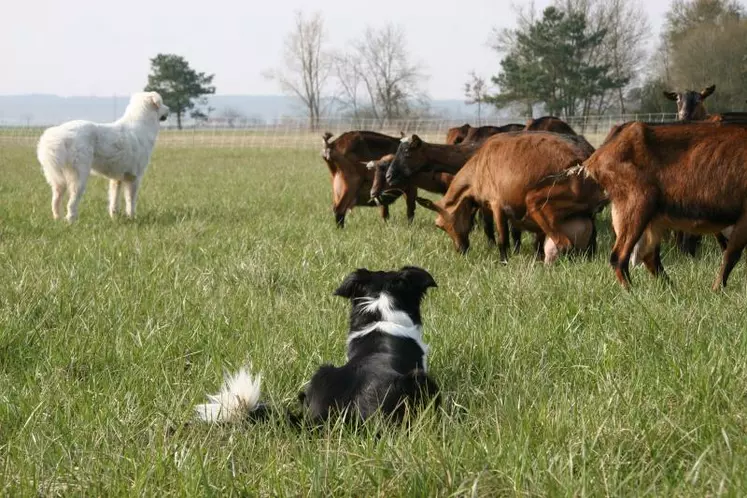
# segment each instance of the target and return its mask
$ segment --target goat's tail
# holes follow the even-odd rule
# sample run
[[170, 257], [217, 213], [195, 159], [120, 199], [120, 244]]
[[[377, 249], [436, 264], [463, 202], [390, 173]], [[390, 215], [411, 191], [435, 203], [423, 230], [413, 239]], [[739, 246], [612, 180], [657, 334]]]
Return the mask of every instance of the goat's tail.
[[261, 374], [253, 375], [249, 368], [243, 367], [234, 375], [227, 375], [220, 392], [214, 395], [207, 394], [208, 403], [196, 405], [195, 410], [199, 419], [211, 423], [229, 423], [245, 421], [263, 406], [259, 402], [261, 391]]
[[[328, 161], [330, 160], [331, 152], [331, 147], [329, 143], [329, 139], [334, 135], [328, 131], [322, 135], [323, 141], [323, 147], [321, 153], [322, 158]], [[334, 174], [334, 170], [332, 173]]]

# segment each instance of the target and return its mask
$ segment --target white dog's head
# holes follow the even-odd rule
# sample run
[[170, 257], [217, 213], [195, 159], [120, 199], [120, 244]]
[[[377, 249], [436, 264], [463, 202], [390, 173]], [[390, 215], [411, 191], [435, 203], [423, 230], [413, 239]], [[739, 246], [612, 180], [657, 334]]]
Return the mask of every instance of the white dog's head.
[[132, 95], [125, 115], [129, 114], [133, 115], [138, 119], [152, 117], [159, 121], [166, 121], [170, 111], [169, 107], [164, 104], [162, 98], [158, 92], [139, 92]]

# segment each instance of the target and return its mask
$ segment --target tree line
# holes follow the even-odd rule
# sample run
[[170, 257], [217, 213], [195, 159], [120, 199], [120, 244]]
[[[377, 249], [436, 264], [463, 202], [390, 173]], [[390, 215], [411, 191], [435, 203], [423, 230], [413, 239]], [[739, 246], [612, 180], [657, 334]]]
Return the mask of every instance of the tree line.
[[[540, 112], [564, 117], [609, 114], [674, 112], [671, 104], [661, 95], [668, 90], [700, 89], [715, 83], [718, 91], [709, 99], [709, 110], [716, 112], [742, 109], [747, 98], [747, 11], [738, 0], [673, 0], [654, 50], [649, 54], [652, 30], [640, 0], [559, 0], [539, 13], [531, 7], [516, 9], [516, 28], [493, 30], [490, 45], [496, 54], [496, 73], [487, 77], [471, 72], [464, 87], [465, 103], [477, 106], [478, 123], [485, 107], [507, 109], [529, 118]], [[394, 119], [429, 116], [428, 98], [422, 87], [427, 77], [424, 66], [412, 58], [403, 28], [393, 24], [367, 28], [359, 39], [351, 41], [343, 51], [329, 48], [322, 14], [295, 13], [293, 29], [286, 35], [281, 66], [265, 71], [264, 76], [276, 82], [283, 92], [296, 98], [303, 105], [311, 128], [317, 128], [324, 115], [341, 113], [353, 119], [372, 119], [381, 124]], [[176, 115], [178, 126], [189, 111], [194, 119], [206, 119], [212, 110], [203, 96], [215, 92], [211, 75], [194, 71], [182, 57], [172, 54], [160, 54], [153, 59], [147, 89], [158, 90]]]
[[[641, 0], [558, 0], [538, 14], [532, 7], [517, 10], [517, 28], [495, 30], [491, 35], [491, 46], [498, 56], [497, 72], [488, 79], [472, 72], [464, 86], [465, 103], [477, 106], [478, 123], [485, 106], [510, 109], [529, 118], [539, 112], [564, 117], [611, 113], [620, 114], [673, 112], [672, 105], [662, 95], [667, 90], [700, 89], [715, 83], [718, 90], [708, 102], [713, 111], [742, 110], [747, 94], [747, 14], [744, 6], [735, 0], [674, 0], [670, 5], [658, 44], [652, 54], [647, 49], [652, 37], [652, 30]], [[298, 12], [294, 30], [288, 35], [283, 68], [269, 73], [287, 93], [297, 96], [307, 107], [310, 126], [314, 127], [330, 105], [352, 117], [372, 118], [380, 122], [427, 113], [427, 99], [421, 85], [424, 80], [424, 68], [409, 58], [404, 32], [392, 24], [379, 29], [370, 28], [344, 52], [326, 51], [324, 21], [319, 13], [307, 18]]]

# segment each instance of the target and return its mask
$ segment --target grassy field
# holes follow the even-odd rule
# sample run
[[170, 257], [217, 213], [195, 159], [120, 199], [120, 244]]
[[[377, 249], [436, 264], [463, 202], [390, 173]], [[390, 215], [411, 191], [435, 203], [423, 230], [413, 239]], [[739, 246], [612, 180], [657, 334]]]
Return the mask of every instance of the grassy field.
[[[527, 237], [522, 253], [504, 266], [477, 231], [469, 255], [458, 257], [446, 235], [434, 227], [432, 214], [419, 209], [413, 227], [406, 224], [403, 205], [397, 203], [387, 225], [373, 209], [356, 209], [342, 232], [333, 226], [328, 172], [315, 151], [252, 149], [158, 148], [144, 182], [136, 222], [107, 219], [105, 182], [95, 177], [89, 184], [76, 226], [52, 222], [49, 193], [31, 147], [0, 148], [0, 495], [172, 496], [195, 495], [292, 496], [715, 495], [747, 494], [747, 281], [744, 264], [737, 266], [726, 292], [709, 291], [720, 261], [714, 241], [707, 240], [704, 255], [695, 262], [667, 250], [663, 259], [675, 286], [664, 286], [636, 268], [632, 293], [620, 290], [607, 263], [612, 236], [606, 214], [601, 221], [601, 249], [594, 261], [563, 261], [549, 269], [533, 262]], [[225, 369], [234, 370], [249, 360], [264, 373], [264, 398], [273, 405], [287, 406], [320, 363], [343, 361], [348, 304], [331, 293], [354, 268], [392, 269], [409, 263], [429, 269], [438, 283], [423, 303], [425, 340], [431, 345], [430, 369], [446, 394], [443, 410], [424, 415], [410, 431], [388, 429], [377, 440], [375, 423], [361, 435], [336, 426], [319, 436], [298, 433], [277, 422], [239, 427], [209, 427], [192, 423], [193, 405], [218, 388]]]

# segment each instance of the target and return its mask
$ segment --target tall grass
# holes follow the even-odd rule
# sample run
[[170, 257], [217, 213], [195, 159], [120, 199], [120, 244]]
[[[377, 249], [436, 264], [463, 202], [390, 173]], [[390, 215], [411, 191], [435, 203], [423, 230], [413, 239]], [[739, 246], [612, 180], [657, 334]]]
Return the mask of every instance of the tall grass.
[[[434, 228], [432, 214], [419, 209], [413, 226], [407, 225], [402, 204], [392, 206], [393, 218], [385, 224], [374, 209], [356, 209], [344, 230], [334, 228], [327, 170], [314, 152], [252, 149], [157, 149], [142, 188], [136, 222], [108, 219], [105, 182], [93, 177], [82, 202], [79, 222], [71, 227], [51, 220], [50, 195], [31, 148], [0, 148], [0, 495], [247, 495], [251, 496], [652, 495], [739, 495], [747, 492], [747, 292], [744, 265], [738, 266], [725, 293], [708, 290], [720, 262], [715, 243], [709, 240], [697, 262], [667, 251], [663, 261], [675, 284], [668, 288], [636, 268], [632, 293], [620, 290], [607, 263], [612, 236], [606, 216], [601, 219], [600, 253], [593, 261], [565, 260], [550, 268], [534, 263], [526, 236], [522, 253], [503, 266], [477, 230], [468, 256], [457, 256], [445, 234]], [[299, 434], [279, 421], [236, 427], [210, 427], [193, 423], [193, 406], [220, 385], [224, 369], [233, 370], [248, 361], [264, 373], [264, 399], [279, 408], [289, 404], [321, 362], [343, 362], [348, 304], [331, 293], [354, 268], [391, 269], [407, 264], [428, 268], [438, 283], [423, 303], [425, 339], [431, 345], [430, 370], [446, 394], [443, 410], [423, 416], [409, 431], [373, 426], [358, 434], [337, 425], [320, 435]]]

